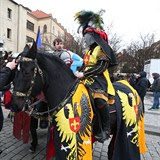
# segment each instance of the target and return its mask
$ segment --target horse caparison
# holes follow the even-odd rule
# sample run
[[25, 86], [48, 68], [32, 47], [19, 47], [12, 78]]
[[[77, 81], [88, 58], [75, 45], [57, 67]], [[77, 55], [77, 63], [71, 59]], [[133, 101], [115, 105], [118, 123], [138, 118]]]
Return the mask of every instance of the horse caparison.
[[[93, 128], [93, 117], [95, 116], [91, 105], [90, 97], [87, 90], [82, 82], [76, 78], [68, 66], [61, 60], [53, 55], [46, 53], [37, 53], [37, 49], [35, 41], [30, 49], [26, 46], [24, 50], [17, 58], [18, 65], [14, 81], [13, 98], [13, 102], [20, 112], [26, 104], [26, 101], [32, 97], [36, 97], [42, 90], [49, 106], [49, 113], [52, 118], [54, 129], [54, 147], [56, 155], [55, 156], [59, 159], [78, 159], [91, 160], [92, 158]], [[133, 118], [135, 114], [134, 106], [136, 105], [135, 96], [130, 88], [126, 85], [119, 82], [116, 82], [114, 85], [116, 92], [115, 100], [115, 104], [110, 106], [111, 110], [115, 109], [117, 111], [110, 114], [111, 123], [112, 139], [109, 145], [108, 159], [116, 159], [115, 157], [119, 156], [125, 160], [132, 159], [132, 154], [137, 158], [135, 159], [140, 159], [140, 155], [138, 145], [137, 123], [138, 119]], [[132, 145], [126, 156], [124, 148], [121, 145], [118, 149], [118, 143], [126, 143], [124, 147], [128, 146], [127, 141], [129, 138], [131, 145]], [[118, 131], [123, 130], [121, 127], [122, 125], [127, 127], [125, 128], [126, 134], [122, 136]], [[132, 112], [132, 119], [128, 119], [127, 115], [128, 109]], [[141, 105], [138, 109], [138, 115], [142, 114]], [[125, 107], [124, 101], [127, 101], [127, 107]], [[134, 138], [135, 143], [131, 142]], [[124, 138], [121, 141], [120, 137]], [[133, 148], [134, 144], [137, 147]], [[132, 153], [132, 149], [135, 151]], [[132, 132], [133, 128], [135, 130]], [[131, 132], [128, 136], [127, 134]]]

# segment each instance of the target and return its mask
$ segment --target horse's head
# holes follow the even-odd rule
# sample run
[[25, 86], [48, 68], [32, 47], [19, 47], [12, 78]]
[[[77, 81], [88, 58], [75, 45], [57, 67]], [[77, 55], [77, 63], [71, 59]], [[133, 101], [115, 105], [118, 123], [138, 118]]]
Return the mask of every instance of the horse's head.
[[[27, 44], [22, 53], [20, 53], [16, 60], [18, 64], [16, 71], [15, 77], [13, 83], [14, 88], [13, 89], [13, 102], [15, 109], [15, 110], [20, 111], [24, 110], [30, 103], [31, 97], [33, 96], [35, 97], [41, 90], [41, 88], [39, 88], [43, 85], [38, 86], [42, 81], [41, 77], [40, 79], [41, 73], [41, 71], [37, 63], [36, 57], [37, 51], [37, 47], [35, 42], [33, 42], [33, 44], [31, 48], [28, 47]], [[33, 91], [34, 89], [34, 93]]]

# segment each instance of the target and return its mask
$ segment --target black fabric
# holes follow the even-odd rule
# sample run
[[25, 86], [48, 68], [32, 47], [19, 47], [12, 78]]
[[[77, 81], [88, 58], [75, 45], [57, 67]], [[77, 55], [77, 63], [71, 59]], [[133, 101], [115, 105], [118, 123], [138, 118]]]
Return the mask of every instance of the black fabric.
[[9, 89], [4, 87], [7, 86], [13, 79], [15, 74], [14, 71], [13, 71], [7, 67], [4, 67], [4, 68], [0, 70], [0, 91], [6, 90]]
[[98, 60], [97, 63], [90, 68], [86, 71], [85, 70], [84, 75], [85, 79], [86, 77], [90, 77], [94, 75], [98, 75], [102, 73], [106, 70], [107, 67], [108, 69], [108, 62], [105, 60]]
[[[113, 155], [112, 160], [140, 160], [140, 158], [139, 147], [135, 146], [137, 145], [130, 142], [131, 141], [130, 137], [127, 137], [127, 132], [128, 132], [132, 129], [131, 127], [133, 126], [126, 126], [125, 122], [122, 117], [123, 117], [121, 100], [120, 99], [117, 93], [116, 92], [115, 99], [115, 104], [114, 104], [116, 108], [117, 118], [117, 133], [115, 139]], [[127, 94], [132, 92], [130, 88], [119, 82], [114, 82], [113, 85], [116, 91], [118, 90]], [[132, 103], [132, 101], [128, 102], [131, 103]]]
[[101, 47], [103, 51], [107, 56], [110, 60], [110, 61], [109, 67], [116, 65], [117, 65], [117, 61], [114, 53], [112, 49], [107, 43], [107, 42], [100, 37], [101, 36], [94, 32], [89, 33], [91, 32], [88, 33], [91, 34], [94, 38], [97, 44]]
[[32, 135], [32, 140], [31, 145], [35, 147], [36, 147], [36, 146], [38, 142], [37, 133], [36, 129], [38, 128], [38, 119], [37, 119], [33, 117], [31, 117], [30, 127], [31, 137]]
[[105, 100], [97, 98], [95, 100], [95, 104], [98, 111], [100, 115], [101, 120], [102, 128], [104, 131], [109, 130], [110, 130], [110, 119], [109, 108], [107, 107], [109, 107]]
[[[91, 77], [87, 78], [87, 79], [85, 83], [85, 87], [86, 85], [87, 87], [92, 89], [93, 90], [100, 89], [107, 93], [107, 89], [108, 85], [106, 80], [103, 74], [101, 74], [97, 76], [96, 75], [90, 78]], [[89, 81], [89, 83], [87, 83], [88, 81]], [[94, 82], [92, 83], [90, 83], [90, 82]]]

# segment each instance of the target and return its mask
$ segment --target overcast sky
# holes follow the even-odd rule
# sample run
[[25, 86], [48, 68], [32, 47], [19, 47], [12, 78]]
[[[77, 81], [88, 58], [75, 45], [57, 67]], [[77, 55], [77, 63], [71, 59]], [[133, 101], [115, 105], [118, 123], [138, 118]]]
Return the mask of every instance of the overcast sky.
[[33, 11], [38, 9], [43, 11], [47, 13], [51, 13], [54, 18], [57, 18], [58, 22], [59, 22], [70, 32], [74, 31], [75, 33], [77, 30], [77, 22], [75, 22], [73, 17], [75, 13], [84, 9], [87, 10], [91, 10], [96, 12], [102, 9], [106, 10], [103, 16], [103, 19], [106, 26], [112, 23], [113, 25], [113, 32], [117, 32], [116, 33], [123, 38], [122, 39], [125, 44], [129, 44], [133, 39], [133, 41], [138, 40], [140, 34], [145, 35], [149, 33], [152, 34], [153, 32], [156, 36], [156, 40], [160, 40], [160, 0], [13, 0], [29, 8]]

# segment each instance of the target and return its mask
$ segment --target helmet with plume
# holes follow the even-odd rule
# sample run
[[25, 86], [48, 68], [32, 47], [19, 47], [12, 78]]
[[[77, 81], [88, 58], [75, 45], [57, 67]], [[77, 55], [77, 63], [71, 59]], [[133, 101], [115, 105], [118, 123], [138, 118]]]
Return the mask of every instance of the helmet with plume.
[[108, 44], [108, 36], [104, 31], [103, 26], [104, 22], [103, 24], [102, 14], [106, 11], [101, 9], [98, 13], [95, 13], [91, 11], [87, 11], [83, 10], [75, 14], [75, 20], [78, 20], [78, 22], [80, 25], [77, 31], [79, 33], [80, 28], [82, 28], [82, 33], [85, 39], [88, 46], [90, 47], [94, 45], [94, 46], [99, 45], [102, 49], [105, 54], [106, 52], [107, 57], [110, 59], [110, 63], [109, 66], [113, 66], [113, 65], [117, 64], [115, 55], [114, 55], [113, 51], [109, 45]]
[[75, 17], [75, 21], [76, 19], [80, 25], [77, 31], [79, 34], [79, 30], [82, 26], [83, 31], [88, 27], [92, 27], [97, 29], [99, 30], [103, 30], [103, 20], [101, 16], [102, 16], [102, 14], [106, 11], [101, 9], [98, 13], [94, 13], [93, 11], [87, 11], [83, 10], [79, 12], [76, 13], [74, 17]]

